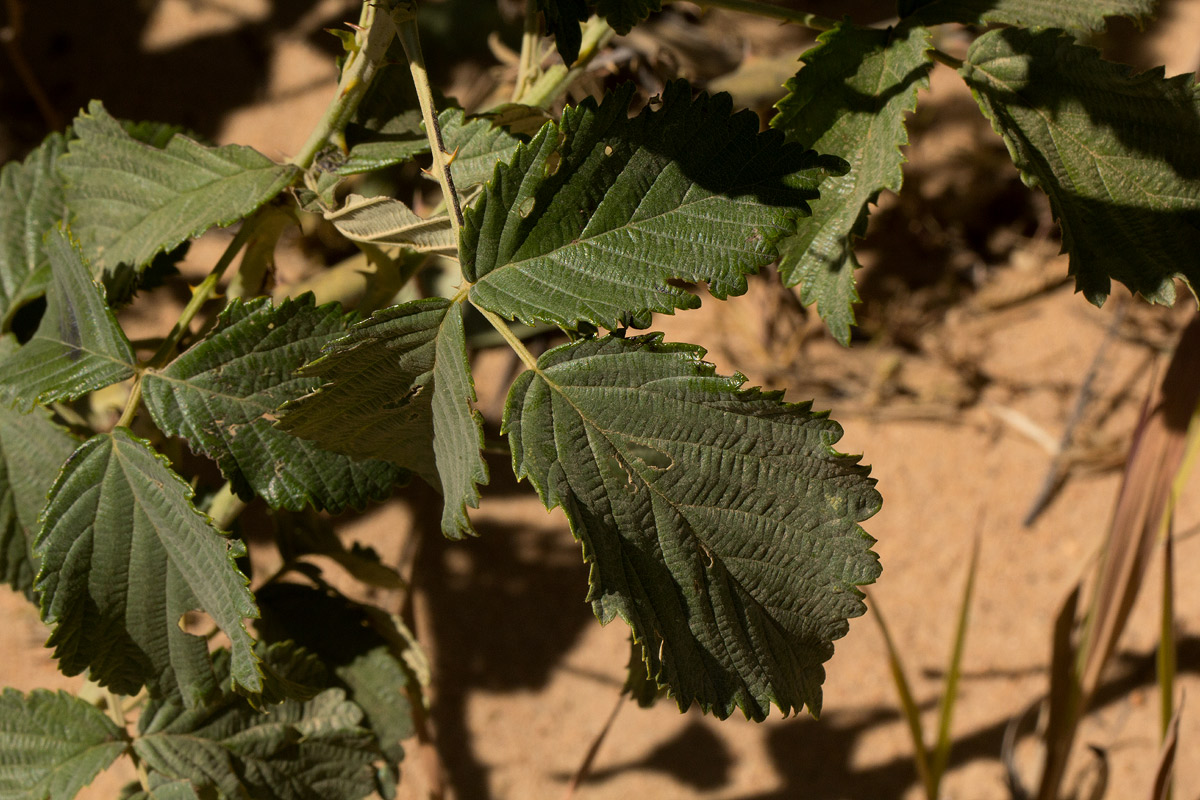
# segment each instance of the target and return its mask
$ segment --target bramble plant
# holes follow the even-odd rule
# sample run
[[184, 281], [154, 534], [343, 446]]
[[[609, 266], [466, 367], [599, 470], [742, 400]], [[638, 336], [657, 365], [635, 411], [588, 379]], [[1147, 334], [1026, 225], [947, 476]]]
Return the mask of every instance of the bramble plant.
[[[1077, 41], [1113, 15], [1146, 16], [1153, 0], [901, 0], [897, 25], [877, 30], [749, 0], [700, 1], [822, 29], [763, 132], [755, 115], [677, 80], [632, 117], [633, 87], [618, 88], [536, 127], [606, 43], [660, 9], [660, 0], [529, 0], [513, 102], [487, 118], [433, 105], [412, 0], [374, 0], [341, 38], [346, 50], [337, 95], [300, 154], [282, 165], [245, 146], [208, 146], [167, 125], [116, 121], [98, 101], [0, 177], [0, 469], [0, 572], [39, 607], [61, 670], [100, 686], [97, 702], [48, 691], [0, 694], [0, 797], [70, 798], [122, 754], [136, 762], [139, 779], [126, 798], [393, 796], [404, 745], [421, 705], [420, 649], [400, 619], [340, 596], [300, 554], [329, 554], [368, 584], [402, 586], [401, 576], [300, 511], [359, 509], [417, 478], [442, 492], [441, 532], [454, 539], [475, 535], [469, 514], [489, 478], [469, 356], [474, 332], [490, 324], [526, 366], [509, 387], [501, 431], [517, 478], [527, 479], [547, 508], [561, 506], [591, 568], [587, 597], [601, 623], [621, 616], [633, 633], [630, 692], [647, 703], [659, 690], [720, 717], [820, 710], [824, 665], [881, 569], [861, 525], [881, 504], [867, 467], [834, 449], [842, 429], [824, 414], [716, 373], [700, 348], [641, 333], [655, 314], [699, 307], [693, 283], [720, 299], [747, 291], [747, 277], [772, 264], [848, 345], [856, 300], [854, 245], [880, 192], [900, 190], [906, 119], [936, 64], [959, 70], [1028, 183], [1048, 193], [1080, 291], [1102, 304], [1114, 278], [1151, 301], [1173, 302], [1176, 276], [1195, 282], [1200, 212], [1197, 93], [1191, 79], [1132, 73]], [[318, 214], [359, 246], [394, 290], [365, 317], [303, 295], [272, 302], [267, 288], [272, 248], [295, 214]], [[147, 287], [206, 229], [236, 225], [237, 234], [167, 334], [140, 353], [113, 312]], [[443, 203], [424, 218], [397, 198], [357, 194], [359, 176], [425, 157]], [[276, 540], [286, 568], [252, 590], [236, 517], [254, 497], [278, 513]], [[961, 60], [934, 47], [940, 25], [988, 26]], [[195, 321], [239, 252], [242, 264], [218, 316], [193, 334]], [[184, 473], [178, 439], [217, 464], [224, 486]], [[116, 424], [90, 411], [86, 396], [118, 384], [124, 405]], [[568, 340], [535, 358], [523, 339], [550, 325]], [[563, 64], [549, 64], [541, 33], [552, 34]], [[285, 571], [301, 572], [308, 584], [279, 582]], [[20, 315], [45, 297], [39, 321]], [[141, 704], [135, 727], [124, 721], [132, 703]]]

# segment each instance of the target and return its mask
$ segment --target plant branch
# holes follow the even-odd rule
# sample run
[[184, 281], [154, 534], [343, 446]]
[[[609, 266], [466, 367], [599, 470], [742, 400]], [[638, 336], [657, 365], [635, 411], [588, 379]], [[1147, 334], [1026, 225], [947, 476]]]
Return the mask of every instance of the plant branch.
[[526, 105], [547, 108], [559, 99], [567, 89], [588, 67], [591, 61], [616, 34], [603, 18], [593, 16], [584, 25], [582, 31], [582, 40], [579, 57], [570, 67], [560, 63], [549, 68], [533, 83], [517, 97], [516, 102]]
[[521, 340], [501, 317], [490, 311], [477, 305], [472, 304], [493, 326], [509, 346], [513, 349], [528, 368], [536, 372], [540, 372], [536, 359]]
[[701, 7], [713, 7], [736, 11], [798, 24], [813, 29], [823, 31], [832, 29], [841, 23], [837, 20], [808, 12], [785, 8], [756, 0], [692, 0]]
[[526, 0], [524, 24], [518, 69], [512, 97], [512, 102], [517, 102], [529, 86], [533, 84], [537, 77], [537, 71], [540, 65], [541, 47], [541, 33], [536, 0]]
[[[385, 3], [377, 0], [367, 0], [363, 5], [358, 25], [354, 27], [353, 44], [348, 46], [349, 51], [341, 72], [336, 94], [300, 151], [290, 162], [304, 169], [310, 167], [317, 155], [328, 143], [335, 142], [344, 150], [343, 130], [354, 114], [379, 70], [387, 65], [386, 54], [396, 30], [397, 23], [409, 9], [404, 8], [391, 12], [377, 13]], [[349, 40], [350, 34], [345, 34], [343, 41]]]
[[171, 331], [151, 358], [147, 366], [154, 369], [161, 368], [169, 361], [189, 327], [191, 322], [206, 302], [214, 296], [219, 282], [237, 254], [253, 235], [258, 225], [259, 215], [257, 213], [245, 221], [207, 277], [197, 286], [192, 289], [192, 296], [180, 315]]
[[461, 207], [450, 170], [451, 154], [446, 152], [433, 103], [432, 89], [425, 66], [415, 16], [415, 0], [410, 0], [409, 4], [414, 13], [398, 23], [398, 34], [406, 54], [418, 97], [427, 134], [431, 147], [433, 163], [432, 171], [441, 188], [447, 207], [451, 209], [450, 218], [454, 241], [458, 242], [463, 219]]

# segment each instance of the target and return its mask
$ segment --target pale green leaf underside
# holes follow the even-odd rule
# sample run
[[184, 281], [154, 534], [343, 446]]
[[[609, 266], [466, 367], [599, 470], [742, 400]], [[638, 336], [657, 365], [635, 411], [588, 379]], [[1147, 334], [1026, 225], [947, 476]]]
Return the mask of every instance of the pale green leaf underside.
[[581, 320], [609, 328], [659, 312], [699, 306], [699, 298], [670, 281], [704, 281], [717, 298], [746, 291], [746, 277], [775, 259], [777, 240], [794, 232], [797, 218], [807, 215], [819, 181], [842, 164], [785, 143], [777, 132], [758, 133], [758, 118], [749, 111], [733, 115], [729, 95], [701, 96], [693, 101], [687, 83], [675, 82], [664, 89], [661, 108], [627, 118], [632, 86], [610, 93], [598, 108], [591, 100], [565, 112], [559, 126], [547, 125], [530, 144], [520, 146], [511, 164], [501, 165], [475, 208], [467, 212], [460, 255], [473, 303], [511, 319], [552, 322], [575, 328]]
[[45, 504], [46, 498], [63, 464], [80, 443], [69, 432], [52, 422], [49, 413], [41, 409], [25, 414], [0, 406], [0, 578], [14, 589], [29, 595], [37, 569], [37, 561], [32, 554], [32, 543], [38, 529], [38, 517]]
[[463, 506], [476, 506], [479, 498], [475, 484], [487, 482], [487, 471], [480, 455], [482, 444], [481, 419], [470, 407], [475, 395], [466, 359], [461, 303], [435, 297], [379, 311], [330, 344], [322, 356], [304, 368], [303, 374], [317, 380], [318, 390], [286, 406], [279, 426], [295, 435], [311, 439], [332, 450], [360, 458], [383, 458], [421, 475], [428, 483], [441, 489], [446, 498], [442, 522], [443, 532], [455, 539], [471, 531]]
[[[453, 156], [451, 171], [456, 187], [462, 192], [491, 178], [497, 163], [511, 159], [519, 140], [503, 128], [483, 118], [467, 119], [463, 110], [451, 108], [443, 111], [438, 118], [445, 147]], [[422, 126], [417, 125], [412, 138], [399, 137], [393, 140], [368, 141], [353, 147], [346, 162], [337, 169], [339, 174], [346, 175], [375, 170], [407, 161], [415, 157], [429, 152], [428, 140]]]
[[338, 210], [325, 212], [325, 218], [334, 224], [338, 231], [351, 240], [382, 246], [396, 246], [419, 252], [428, 252], [452, 255], [457, 254], [457, 245], [451, 229], [449, 217], [421, 218], [403, 203], [390, 197], [366, 197], [350, 194]]
[[901, 0], [901, 17], [911, 16], [913, 21], [929, 25], [954, 22], [987, 24], [996, 23], [1026, 27], [1050, 27], [1086, 31], [1103, 30], [1106, 17], [1121, 16], [1143, 18], [1152, 12], [1157, 0], [1033, 0]]
[[1002, 136], [1025, 181], [1046, 191], [1063, 232], [1063, 239], [1077, 287], [1093, 303], [1102, 304], [1114, 278], [1148, 299], [1169, 304], [1175, 299], [1174, 276], [1183, 276], [1195, 287], [1200, 279], [1196, 256], [1200, 249], [1200, 132], [1200, 94], [1190, 74], [1164, 80], [1162, 68], [1135, 75], [1129, 67], [1101, 60], [1097, 51], [1078, 45], [1059, 31], [1032, 32], [1013, 28], [989, 32], [975, 42], [961, 71], [984, 112]]
[[651, 676], [669, 688], [683, 710], [694, 702], [724, 718], [737, 707], [756, 720], [765, 717], [772, 702], [786, 713], [806, 706], [819, 713], [825, 662], [852, 618], [865, 612], [858, 586], [873, 581], [880, 571], [870, 538], [857, 524], [877, 511], [881, 501], [865, 466], [831, 449], [842, 433], [839, 426], [807, 405], [785, 404], [779, 394], [740, 389], [741, 379], [716, 376], [697, 347], [663, 345], [657, 335], [628, 339], [609, 337], [558, 347], [539, 358], [538, 371], [521, 374], [510, 392], [505, 417], [516, 475], [529, 478], [547, 506], [562, 505], [592, 567], [589, 599], [602, 622], [619, 615], [630, 623]]
[[[306, 701], [286, 700], [261, 712], [250, 707], [230, 686], [228, 651], [217, 651], [212, 662], [222, 690], [207, 707], [189, 712], [175, 695], [148, 704], [139, 722], [140, 735], [134, 742], [134, 750], [153, 774], [190, 782], [207, 797], [215, 790], [227, 798], [268, 797], [280, 800], [357, 800], [368, 795], [375, 787], [371, 762], [378, 754], [368, 733], [360, 727], [363, 711], [347, 699], [342, 689], [329, 689]], [[263, 663], [285, 678], [305, 680], [309, 677], [290, 674], [288, 660], [296, 651], [280, 644], [263, 653]]]
[[53, 133], [21, 163], [9, 163], [0, 170], [0, 331], [10, 331], [13, 313], [23, 304], [43, 294], [50, 279], [49, 261], [43, 246], [44, 237], [54, 224], [63, 218], [65, 211], [62, 183], [56, 168], [57, 159], [66, 150], [66, 140], [61, 134]]
[[143, 382], [144, 402], [162, 431], [186, 438], [193, 449], [211, 456], [241, 495], [258, 494], [274, 508], [301, 509], [307, 503], [329, 510], [364, 507], [369, 500], [385, 497], [402, 474], [392, 465], [379, 461], [357, 461], [296, 437], [275, 426], [275, 413], [282, 405], [311, 391], [317, 382], [295, 372], [322, 351], [321, 347], [344, 333], [347, 320], [336, 303], [315, 307], [311, 293], [276, 307], [266, 298], [249, 302], [233, 301], [222, 313], [214, 330], [201, 342], [177, 358], [161, 372], [147, 374]]
[[69, 143], [69, 154], [60, 161], [60, 168], [67, 181], [67, 203], [72, 213], [72, 226], [98, 274], [103, 271], [107, 285], [122, 296], [153, 257], [212, 227], [230, 224], [248, 215], [288, 185], [297, 171], [294, 166], [277, 164], [251, 148], [238, 145], [208, 147], [176, 134], [160, 148], [136, 140], [96, 100], [72, 123], [77, 138]]
[[78, 248], [65, 231], [60, 228], [48, 233], [45, 243], [52, 271], [52, 283], [48, 291], [46, 311], [32, 339], [0, 363], [0, 393], [23, 408], [65, 399], [74, 399], [92, 391], [133, 376], [135, 359], [131, 346], [106, 303], [102, 289], [92, 281], [89, 268]]
[[466, 507], [478, 508], [480, 495], [477, 486], [489, 482], [488, 470], [481, 453], [483, 444], [483, 418], [472, 406], [476, 397], [468, 360], [463, 322], [464, 305], [460, 302], [451, 305], [439, 329], [435, 345], [435, 360], [432, 373], [433, 387], [432, 399], [433, 447], [444, 499], [442, 530], [448, 537], [457, 539], [474, 532], [466, 513]]
[[27, 696], [12, 689], [5, 689], [0, 695], [0, 798], [7, 800], [70, 800], [98, 774], [110, 765], [125, 749], [121, 731], [97, 708], [66, 693], [35, 690]]
[[243, 619], [259, 616], [245, 578], [233, 561], [244, 552], [244, 546], [221, 535], [191, 503], [192, 490], [145, 441], [134, 437], [127, 429], [117, 428], [110, 434], [97, 434], [82, 445], [71, 457], [51, 491], [34, 549], [42, 561], [35, 588], [40, 595], [43, 621], [55, 627], [46, 645], [54, 647], [61, 671], [72, 676], [88, 668], [91, 679], [122, 694], [134, 695], [145, 685], [157, 696], [178, 688], [191, 706], [200, 704], [215, 687], [205, 639], [185, 633], [179, 624], [186, 611], [205, 610], [233, 642], [233, 678], [244, 691], [258, 693], [263, 683]]
[[886, 31], [858, 28], [845, 24], [818, 37], [818, 46], [803, 55], [804, 67], [785, 84], [789, 92], [777, 105], [779, 112], [771, 124], [803, 147], [845, 159], [851, 166], [849, 173], [822, 182], [820, 200], [813, 204], [813, 215], [799, 222], [796, 234], [780, 242], [780, 272], [787, 285], [802, 284], [801, 302], [815, 304], [837, 340], [847, 345], [854, 320], [853, 304], [858, 300], [854, 279], [853, 238], [865, 234], [868, 208], [883, 190], [899, 191], [902, 182], [903, 146], [908, 142], [904, 116], [915, 109], [917, 91], [928, 85], [929, 31], [915, 26]]

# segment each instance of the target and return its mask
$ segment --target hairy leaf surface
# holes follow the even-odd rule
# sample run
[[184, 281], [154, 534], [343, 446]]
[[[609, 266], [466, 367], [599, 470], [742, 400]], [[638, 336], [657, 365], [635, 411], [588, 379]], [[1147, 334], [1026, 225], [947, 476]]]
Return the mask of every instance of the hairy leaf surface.
[[913, 21], [928, 25], [956, 22], [970, 24], [987, 24], [996, 23], [1026, 27], [1048, 27], [1087, 31], [1103, 30], [1106, 17], [1123, 16], [1142, 18], [1151, 13], [1157, 0], [1086, 0], [1082, 2], [1063, 2], [1059, 0], [900, 0], [900, 17], [911, 17]]
[[68, 431], [52, 422], [49, 413], [41, 409], [25, 414], [0, 406], [0, 578], [14, 589], [32, 598], [31, 590], [38, 565], [32, 551], [32, 544], [38, 529], [38, 517], [45, 504], [47, 496], [61, 468], [79, 443]]
[[795, 231], [797, 218], [807, 215], [819, 181], [843, 163], [785, 143], [779, 132], [758, 133], [758, 118], [751, 112], [733, 114], [729, 95], [692, 97], [687, 83], [674, 82], [664, 90], [661, 108], [627, 118], [632, 85], [608, 95], [598, 108], [591, 100], [565, 112], [559, 126], [547, 125], [531, 143], [519, 147], [512, 163], [500, 167], [476, 207], [468, 212], [462, 235], [461, 259], [472, 302], [511, 319], [552, 321], [573, 328], [583, 320], [609, 329], [652, 312], [697, 307], [701, 300], [669, 281], [707, 281], [710, 293], [721, 298], [746, 291], [746, 276], [777, 258], [776, 242]]
[[482, 458], [482, 421], [470, 405], [476, 398], [467, 362], [462, 324], [462, 303], [436, 297], [379, 311], [327, 347], [324, 355], [304, 368], [303, 375], [320, 380], [319, 390], [286, 406], [280, 425], [297, 436], [313, 439], [324, 447], [359, 458], [383, 458], [411, 470], [442, 491], [446, 499], [442, 521], [443, 532], [454, 539], [472, 531], [463, 506], [478, 506], [477, 483], [487, 483], [487, 470]]
[[[308, 701], [286, 700], [263, 713], [251, 707], [231, 686], [229, 653], [223, 650], [214, 654], [213, 664], [220, 682], [220, 694], [206, 708], [191, 710], [176, 693], [150, 702], [139, 719], [140, 736], [134, 741], [134, 750], [151, 771], [165, 777], [190, 781], [204, 797], [218, 791], [223, 798], [269, 797], [281, 800], [358, 800], [377, 788], [370, 763], [378, 754], [368, 733], [360, 727], [363, 711], [346, 699], [343, 689], [327, 689]], [[304, 683], [313, 677], [306, 670], [298, 675], [293, 668], [298, 663], [293, 648], [276, 646], [263, 653], [264, 664], [284, 676]]]
[[401, 202], [389, 197], [366, 197], [350, 194], [338, 210], [325, 212], [325, 216], [347, 239], [383, 246], [389, 245], [402, 247], [418, 252], [429, 252], [453, 255], [457, 253], [457, 245], [452, 232], [448, 215], [427, 219], [419, 216]]
[[70, 800], [124, 751], [123, 732], [98, 709], [84, 701], [65, 693], [36, 690], [27, 695], [6, 688], [0, 695], [0, 798], [7, 800]]
[[138, 141], [96, 101], [73, 124], [77, 138], [69, 143], [69, 154], [60, 161], [60, 168], [67, 181], [67, 202], [73, 215], [72, 225], [99, 276], [102, 271], [109, 290], [124, 296], [144, 267], [159, 253], [170, 249], [212, 227], [230, 224], [248, 215], [288, 185], [297, 171], [292, 165], [279, 165], [247, 146], [206, 147], [180, 134], [173, 135], [160, 147]]
[[186, 438], [193, 449], [211, 456], [242, 496], [261, 495], [273, 508], [301, 509], [305, 504], [336, 511], [348, 506], [361, 508], [370, 500], [385, 497], [402, 473], [383, 461], [357, 461], [291, 435], [274, 425], [276, 411], [286, 402], [308, 393], [317, 383], [311, 378], [295, 374], [298, 369], [321, 352], [321, 347], [345, 332], [346, 320], [337, 303], [315, 307], [312, 294], [274, 306], [266, 298], [245, 302], [234, 300], [222, 313], [214, 330], [201, 342], [177, 358], [161, 372], [147, 374], [143, 382], [146, 405], [162, 431]]
[[812, 216], [799, 222], [797, 233], [780, 243], [780, 272], [787, 285], [802, 284], [801, 302], [814, 304], [837, 340], [848, 345], [857, 297], [854, 274], [859, 265], [853, 251], [853, 239], [865, 234], [869, 206], [883, 190], [899, 191], [902, 182], [903, 146], [908, 142], [904, 116], [915, 109], [917, 90], [928, 86], [929, 31], [915, 26], [886, 31], [860, 28], [845, 24], [818, 36], [818, 46], [803, 55], [804, 67], [785, 84], [789, 93], [776, 105], [779, 112], [771, 124], [804, 147], [845, 159], [852, 167], [847, 174], [824, 181]]
[[48, 234], [45, 243], [51, 267], [53, 282], [47, 295], [47, 309], [32, 339], [0, 363], [0, 392], [23, 408], [65, 399], [74, 399], [94, 390], [133, 376], [135, 358], [130, 344], [105, 301], [103, 290], [92, 281], [90, 270], [79, 249], [66, 232], [60, 228]]
[[9, 163], [0, 170], [0, 331], [10, 331], [13, 313], [25, 303], [43, 294], [50, 279], [50, 266], [43, 242], [45, 235], [65, 214], [63, 186], [56, 168], [57, 159], [66, 150], [66, 140], [60, 133], [53, 133], [21, 163]]
[[831, 449], [842, 433], [840, 427], [805, 404], [785, 404], [780, 394], [741, 389], [742, 378], [717, 377], [694, 345], [664, 345], [658, 335], [628, 339], [609, 336], [555, 348], [539, 358], [537, 370], [521, 374], [511, 389], [504, 420], [518, 477], [528, 477], [548, 508], [561, 504], [592, 565], [589, 598], [602, 622], [619, 615], [630, 623], [651, 677], [669, 688], [683, 710], [694, 702], [724, 718], [737, 707], [756, 720], [765, 717], [772, 702], [785, 712], [820, 708], [824, 666], [851, 618], [866, 610], [856, 586], [874, 581], [880, 571], [870, 538], [857, 524], [879, 509], [880, 499], [864, 465]]
[[1096, 50], [1078, 45], [1061, 32], [1002, 29], [985, 34], [973, 44], [961, 72], [995, 129], [1001, 134], [1025, 182], [1045, 190], [1061, 227], [1077, 289], [1096, 305], [1104, 303], [1114, 278], [1150, 300], [1171, 304], [1175, 298], [1174, 275], [1183, 276], [1196, 288], [1200, 275], [1195, 253], [1200, 252], [1200, 148], [1200, 93], [1189, 74], [1165, 80], [1162, 68], [1135, 75], [1129, 67], [1103, 61]]
[[135, 695], [145, 684], [154, 696], [179, 691], [190, 708], [198, 705], [216, 688], [204, 638], [183, 632], [179, 624], [185, 612], [205, 610], [233, 643], [233, 680], [247, 693], [261, 692], [262, 678], [242, 619], [258, 615], [246, 578], [233, 562], [246, 551], [240, 541], [227, 539], [191, 504], [192, 490], [145, 441], [118, 427], [111, 433], [94, 435], [71, 456], [51, 491], [34, 548], [42, 563], [34, 589], [40, 594], [43, 621], [55, 627], [46, 645], [54, 647], [61, 671], [70, 676], [88, 669], [91, 679], [122, 694]]

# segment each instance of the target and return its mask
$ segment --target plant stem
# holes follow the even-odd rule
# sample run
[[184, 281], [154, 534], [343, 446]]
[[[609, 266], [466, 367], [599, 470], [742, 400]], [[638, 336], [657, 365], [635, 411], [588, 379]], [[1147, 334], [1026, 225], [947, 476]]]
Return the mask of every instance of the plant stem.
[[161, 368], [170, 360], [183, 336], [187, 333], [190, 324], [202, 307], [215, 293], [219, 281], [245, 243], [253, 236], [258, 224], [260, 214], [256, 213], [244, 221], [241, 227], [207, 277], [197, 286], [192, 289], [192, 297], [181, 313], [173, 328], [148, 363], [148, 367], [154, 369]]
[[528, 368], [536, 372], [540, 372], [536, 359], [526, 347], [520, 338], [516, 336], [506, 322], [502, 318], [490, 311], [477, 305], [473, 306], [489, 321], [509, 346], [513, 349]]
[[130, 427], [138, 409], [142, 398], [141, 377], [140, 372], [135, 379], [121, 415], [114, 427]]
[[541, 47], [541, 33], [537, 7], [535, 0], [526, 0], [524, 24], [518, 70], [512, 97], [512, 102], [517, 102], [529, 86], [533, 84], [537, 77], [537, 71], [540, 65]]
[[582, 40], [579, 57], [569, 68], [563, 64], [556, 64], [548, 69], [515, 100], [525, 105], [547, 108], [559, 99], [569, 86], [585, 71], [592, 60], [603, 47], [615, 36], [615, 32], [603, 18], [593, 16], [582, 28]]
[[358, 24], [355, 28], [354, 43], [343, 66], [336, 94], [300, 151], [290, 162], [306, 170], [311, 165], [319, 152], [329, 143], [335, 141], [344, 149], [342, 133], [380, 69], [387, 65], [386, 54], [399, 22], [409, 13], [408, 3], [400, 2], [396, 10], [389, 12], [385, 7], [382, 14], [377, 13], [381, 6], [385, 6], [384, 0], [367, 0], [363, 5]]
[[794, 23], [816, 30], [830, 30], [840, 24], [838, 20], [819, 15], [772, 5], [758, 0], [692, 0], [699, 5], [705, 7], [716, 7]]
[[233, 490], [231, 482], [226, 481], [212, 498], [207, 511], [215, 526], [222, 531], [228, 531], [233, 522], [247, 506], [246, 502], [240, 499]]
[[[458, 241], [463, 219], [461, 207], [450, 170], [451, 155], [445, 149], [433, 102], [432, 89], [425, 66], [414, 12], [411, 16], [398, 23], [398, 35], [405, 51], [421, 108], [426, 131], [431, 147], [433, 163], [432, 171], [440, 186], [447, 206], [451, 211], [449, 216], [454, 240]], [[410, 4], [415, 10], [415, 1]]]
[[963, 60], [953, 56], [937, 48], [931, 48], [928, 52], [931, 59], [957, 70], [961, 69], [964, 64]]

